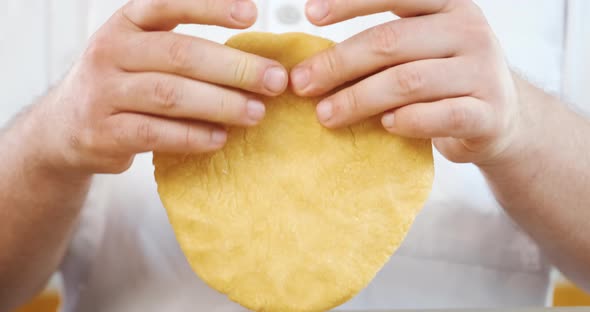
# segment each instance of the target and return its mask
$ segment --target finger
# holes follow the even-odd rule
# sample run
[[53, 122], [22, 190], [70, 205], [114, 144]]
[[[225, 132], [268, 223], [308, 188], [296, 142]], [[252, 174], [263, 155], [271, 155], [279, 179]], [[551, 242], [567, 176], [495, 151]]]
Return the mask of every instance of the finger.
[[[477, 147], [473, 147], [467, 148], [465, 144], [464, 140], [460, 140], [452, 137], [439, 137], [433, 139], [433, 144], [439, 152], [443, 155], [450, 161], [456, 163], [475, 163], [479, 162], [482, 158], [482, 153]], [[488, 142], [484, 140], [481, 143]], [[488, 156], [490, 154], [484, 153]]]
[[492, 108], [486, 103], [474, 97], [461, 97], [457, 98], [446, 99], [431, 103], [420, 103], [406, 106], [385, 114], [382, 119], [382, 123], [386, 130], [395, 134], [408, 137], [421, 138], [429, 138], [450, 137], [464, 139], [474, 138], [489, 135], [494, 128], [494, 114]]
[[350, 19], [355, 17], [390, 11], [401, 17], [407, 17], [431, 14], [446, 11], [455, 0], [356, 0], [309, 0], [306, 5], [306, 14], [310, 22], [319, 25], [327, 25]]
[[306, 60], [295, 67], [291, 74], [291, 79], [294, 90], [297, 94], [304, 96], [319, 96], [346, 82], [351, 81], [375, 72], [384, 68], [422, 59], [451, 57], [457, 52], [457, 48], [460, 44], [460, 38], [456, 33], [445, 31], [449, 22], [445, 17], [438, 15], [433, 15], [393, 21], [364, 31], [337, 45]]
[[166, 32], [139, 34], [118, 52], [121, 56], [119, 65], [126, 71], [137, 72], [153, 71], [169, 73], [241, 89], [265, 95], [277, 95], [283, 92], [288, 84], [288, 74], [285, 68], [278, 62], [238, 50], [207, 40], [179, 34]]
[[454, 58], [450, 59], [430, 59], [401, 65], [385, 70], [354, 85], [342, 90], [320, 102], [317, 107], [318, 120], [327, 128], [337, 128], [349, 125], [386, 111], [414, 103], [435, 101], [445, 98], [469, 95], [473, 89], [472, 82], [476, 74], [469, 71], [475, 69], [466, 66], [461, 58]]
[[115, 104], [120, 111], [133, 112], [182, 119], [188, 119], [243, 126], [251, 126], [257, 124], [265, 115], [265, 106], [261, 101], [234, 90], [227, 89], [216, 85], [172, 75], [156, 73], [141, 73], [137, 74], [128, 74], [120, 81], [123, 81], [118, 88], [123, 101]]
[[139, 153], [153, 151], [171, 153], [201, 153], [214, 151], [223, 147], [227, 140], [227, 134], [224, 129], [205, 123], [165, 119], [153, 116], [130, 113], [121, 113], [110, 117], [108, 124], [113, 145], [113, 150], [124, 151], [130, 153]]
[[215, 25], [233, 28], [245, 28], [250, 26], [256, 21], [257, 15], [257, 9], [255, 3], [249, 0], [134, 0], [130, 0], [120, 11], [119, 17], [132, 25], [136, 26], [140, 29], [149, 31], [156, 30], [163, 30], [168, 31], [180, 24], [200, 24]]

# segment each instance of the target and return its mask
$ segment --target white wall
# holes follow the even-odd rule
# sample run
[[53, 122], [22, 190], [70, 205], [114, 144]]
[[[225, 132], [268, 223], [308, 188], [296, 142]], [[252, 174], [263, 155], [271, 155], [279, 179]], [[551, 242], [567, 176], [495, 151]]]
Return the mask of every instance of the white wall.
[[47, 87], [47, 44], [46, 39], [43, 35], [48, 23], [46, 14], [47, 2], [35, 0], [5, 0], [0, 2], [0, 125], [21, 108], [24, 103], [30, 103], [36, 95], [40, 95]]
[[578, 111], [586, 116], [590, 116], [590, 21], [588, 18], [590, 15], [590, 1], [584, 0], [568, 0], [567, 36], [565, 41], [566, 49], [564, 68], [563, 92], [565, 100]]

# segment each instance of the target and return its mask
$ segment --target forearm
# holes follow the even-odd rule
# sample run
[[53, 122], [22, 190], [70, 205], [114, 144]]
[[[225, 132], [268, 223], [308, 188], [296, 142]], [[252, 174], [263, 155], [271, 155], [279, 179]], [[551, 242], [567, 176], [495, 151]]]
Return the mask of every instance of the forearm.
[[46, 152], [52, 145], [48, 142], [44, 142], [40, 131], [52, 131], [39, 128], [40, 121], [34, 108], [18, 117], [9, 127], [0, 133], [0, 158], [2, 162], [0, 169], [0, 257], [0, 310], [12, 309], [16, 305], [36, 294], [59, 265], [67, 246], [68, 239], [86, 195], [91, 179], [89, 175], [66, 173], [54, 167], [47, 161]]
[[523, 123], [517, 132], [523, 134], [520, 139], [513, 140], [516, 145], [511, 147], [509, 155], [503, 155], [504, 159], [480, 166], [500, 203], [516, 222], [520, 224], [540, 245], [548, 257], [569, 277], [586, 289], [590, 289], [590, 225], [590, 125], [587, 120], [569, 111], [563, 104], [526, 83], [518, 81], [519, 90], [524, 107], [522, 111]]

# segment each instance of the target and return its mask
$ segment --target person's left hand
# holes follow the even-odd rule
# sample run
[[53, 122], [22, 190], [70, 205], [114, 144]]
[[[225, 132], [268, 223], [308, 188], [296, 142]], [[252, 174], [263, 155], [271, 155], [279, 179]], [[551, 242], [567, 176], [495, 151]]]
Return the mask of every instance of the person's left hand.
[[291, 80], [295, 93], [301, 96], [321, 96], [351, 81], [360, 81], [324, 99], [317, 107], [318, 120], [328, 128], [344, 127], [382, 113], [382, 124], [389, 132], [407, 137], [434, 138], [434, 143], [440, 152], [451, 161], [482, 163], [491, 161], [515, 142], [520, 126], [520, 107], [512, 74], [505, 61], [501, 48], [480, 9], [471, 0], [310, 0], [307, 4], [307, 17], [313, 23], [320, 26], [332, 24], [358, 16], [390, 11], [403, 18], [367, 30], [299, 64], [291, 73]]

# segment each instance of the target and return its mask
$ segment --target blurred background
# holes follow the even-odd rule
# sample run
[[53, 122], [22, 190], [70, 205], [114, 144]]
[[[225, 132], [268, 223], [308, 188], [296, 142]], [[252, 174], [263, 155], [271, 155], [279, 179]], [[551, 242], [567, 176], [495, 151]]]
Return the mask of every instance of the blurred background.
[[[5, 124], [17, 112], [43, 94], [53, 85], [60, 80], [83, 50], [87, 40], [92, 34], [121, 4], [123, 0], [0, 0], [0, 126]], [[590, 52], [590, 0], [499, 0], [495, 1], [476, 1], [481, 5], [506, 52], [508, 60], [515, 69], [537, 85], [561, 98], [582, 114], [590, 114]], [[294, 31], [312, 32], [339, 41], [368, 27], [390, 20], [392, 16], [388, 14], [356, 19], [337, 26], [318, 29], [306, 22], [303, 13], [304, 0], [260, 0], [256, 3], [263, 9], [255, 29], [264, 27], [278, 33]], [[577, 305], [590, 305], [590, 297], [555, 272], [554, 304], [558, 306]], [[59, 276], [51, 281], [47, 291], [27, 307], [23, 307], [20, 311], [55, 311], [59, 303]], [[222, 42], [237, 32], [217, 28], [198, 26], [182, 26], [176, 30]]]

